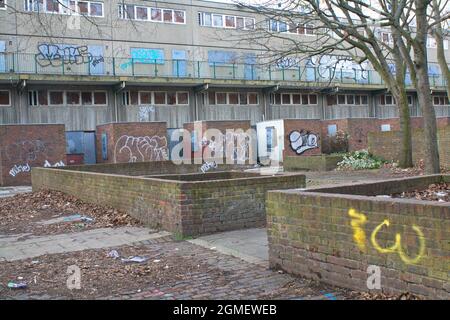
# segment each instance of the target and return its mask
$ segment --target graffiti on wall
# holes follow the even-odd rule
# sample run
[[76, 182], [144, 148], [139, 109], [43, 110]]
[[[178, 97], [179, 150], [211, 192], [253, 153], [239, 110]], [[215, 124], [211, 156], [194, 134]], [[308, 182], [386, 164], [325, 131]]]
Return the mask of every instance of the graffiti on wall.
[[[338, 78], [353, 79], [361, 82], [368, 81], [369, 75], [368, 66], [368, 62], [364, 62], [360, 64], [356, 62], [349, 56], [325, 55], [320, 56], [314, 56], [309, 59], [306, 64], [307, 67], [314, 67], [319, 77], [330, 80]], [[313, 82], [315, 75], [308, 72], [307, 73], [308, 80]]]
[[138, 117], [140, 122], [146, 122], [150, 121], [150, 113], [155, 112], [155, 107], [153, 106], [140, 106], [139, 108], [139, 112]]
[[16, 162], [20, 162], [24, 163], [31, 162], [37, 160], [40, 156], [46, 157], [49, 149], [47, 144], [41, 140], [23, 140], [13, 143], [6, 147], [5, 152], [6, 157], [11, 161]]
[[317, 135], [310, 132], [302, 129], [301, 131], [293, 130], [289, 135], [290, 146], [293, 151], [300, 155], [306, 151], [312, 149], [318, 148], [318, 141], [319, 139]]
[[200, 170], [204, 173], [205, 173], [211, 170], [212, 169], [214, 169], [218, 167], [217, 163], [214, 161], [212, 162], [206, 162], [201, 166]]
[[116, 142], [114, 153], [114, 162], [120, 162], [125, 161], [132, 162], [155, 161], [159, 161], [168, 160], [168, 149], [166, 137], [154, 136], [151, 137], [147, 136], [135, 136], [123, 135]]
[[227, 152], [231, 152], [231, 159], [243, 162], [249, 160], [250, 137], [244, 133], [226, 132], [226, 138]]
[[[388, 228], [391, 224], [389, 220], [385, 219], [384, 221], [375, 227], [370, 236], [370, 241], [374, 249], [378, 252], [383, 254], [396, 253], [405, 264], [416, 264], [423, 258], [426, 248], [424, 235], [422, 231], [418, 226], [414, 225], [411, 226], [412, 230], [416, 233], [418, 239], [419, 247], [418, 251], [415, 257], [409, 257], [405, 252], [402, 245], [402, 235], [396, 232], [395, 237], [394, 244], [387, 247], [383, 247], [378, 243], [377, 234], [384, 228]], [[360, 213], [353, 209], [349, 209], [348, 213], [351, 218], [351, 225], [353, 229], [353, 238], [360, 250], [366, 253], [366, 235], [363, 226], [368, 220], [364, 214]]]
[[98, 56], [94, 56], [89, 50], [88, 46], [73, 46], [69, 45], [47, 44], [39, 44], [38, 47], [38, 53], [36, 56], [36, 62], [39, 66], [44, 67], [52, 66], [55, 67], [60, 66], [64, 63], [66, 65], [75, 65], [90, 64], [94, 67], [103, 62], [104, 62], [104, 58], [102, 55]]
[[27, 163], [23, 165], [15, 165], [9, 172], [9, 174], [13, 177], [17, 177], [15, 176], [19, 174], [22, 173], [30, 172], [31, 169], [29, 164]]
[[49, 167], [64, 167], [65, 165], [63, 161], [55, 162], [57, 163], [52, 164], [47, 160], [45, 160], [44, 167], [48, 168]]

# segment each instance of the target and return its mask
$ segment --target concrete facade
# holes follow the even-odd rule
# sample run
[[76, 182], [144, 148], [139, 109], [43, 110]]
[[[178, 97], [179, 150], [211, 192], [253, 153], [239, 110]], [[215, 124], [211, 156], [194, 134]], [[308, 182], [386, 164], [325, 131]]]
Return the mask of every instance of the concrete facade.
[[[0, 11], [0, 124], [19, 123], [64, 123], [67, 130], [95, 130], [97, 125], [112, 122], [160, 121], [167, 122], [167, 128], [181, 128], [184, 123], [202, 120], [250, 120], [251, 124], [270, 119], [299, 119], [394, 118], [398, 116], [396, 104], [386, 95], [386, 87], [370, 65], [360, 73], [350, 70], [340, 71], [331, 78], [327, 75], [335, 69], [326, 66], [302, 63], [297, 66], [259, 64], [265, 49], [250, 42], [232, 40], [251, 34], [253, 22], [258, 27], [267, 23], [266, 18], [254, 12], [228, 4], [199, 0], [148, 1], [138, 0], [88, 1], [81, 4], [84, 15], [64, 14], [63, 6], [53, 7], [32, 2], [35, 6], [25, 5], [24, 0], [7, 0], [6, 9]], [[450, 107], [442, 78], [436, 75], [436, 49], [429, 47], [431, 77], [437, 117], [442, 118], [450, 117]], [[409, 86], [411, 114], [420, 118], [421, 114], [413, 88]], [[223, 22], [222, 27], [206, 26], [210, 18]], [[310, 39], [316, 35], [294, 34], [287, 36], [299, 39]], [[130, 19], [126, 19], [122, 4], [127, 4]], [[237, 28], [241, 22], [247, 27]], [[450, 60], [450, 49], [445, 52]]]

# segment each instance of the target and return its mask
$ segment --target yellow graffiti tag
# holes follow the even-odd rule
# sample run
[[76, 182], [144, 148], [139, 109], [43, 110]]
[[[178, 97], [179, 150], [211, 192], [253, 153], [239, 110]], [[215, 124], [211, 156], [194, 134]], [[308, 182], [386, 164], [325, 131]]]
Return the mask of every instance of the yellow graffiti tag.
[[350, 209], [348, 212], [349, 216], [352, 218], [351, 223], [351, 225], [353, 229], [353, 237], [358, 246], [361, 251], [365, 252], [366, 250], [366, 237], [365, 232], [362, 227], [366, 222], [367, 218], [364, 214], [358, 213], [354, 209]]
[[388, 228], [390, 224], [388, 220], [384, 220], [383, 222], [374, 229], [371, 235], [371, 240], [372, 244], [377, 251], [381, 253], [390, 253], [397, 252], [402, 261], [407, 264], [416, 264], [423, 256], [425, 252], [425, 238], [423, 233], [419, 227], [415, 225], [412, 226], [412, 229], [417, 233], [419, 241], [419, 251], [415, 258], [411, 258], [404, 253], [401, 243], [401, 234], [397, 233], [395, 237], [395, 244], [388, 248], [382, 248], [376, 240], [376, 235], [385, 224]]
[[[418, 236], [419, 242], [419, 251], [414, 258], [409, 257], [403, 250], [401, 243], [401, 234], [397, 233], [395, 236], [395, 241], [393, 245], [389, 247], [381, 247], [377, 241], [376, 237], [378, 233], [384, 226], [389, 227], [391, 223], [386, 219], [373, 230], [370, 238], [372, 246], [380, 253], [384, 254], [389, 253], [397, 253], [402, 261], [407, 264], [417, 264], [423, 256], [426, 248], [425, 243], [425, 238], [423, 233], [419, 227], [412, 224], [412, 228]], [[367, 222], [367, 218], [364, 214], [358, 213], [355, 209], [351, 209], [347, 212], [352, 219], [350, 223], [353, 229], [353, 238], [360, 250], [365, 251], [366, 249], [366, 235], [364, 229], [361, 227]]]

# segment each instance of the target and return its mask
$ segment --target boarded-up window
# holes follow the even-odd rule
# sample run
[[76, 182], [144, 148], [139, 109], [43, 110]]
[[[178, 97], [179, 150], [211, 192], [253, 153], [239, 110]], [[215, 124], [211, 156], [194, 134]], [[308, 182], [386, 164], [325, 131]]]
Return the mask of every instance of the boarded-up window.
[[130, 92], [131, 100], [131, 105], [138, 105], [138, 92], [136, 91], [132, 91]]
[[248, 103], [248, 98], [247, 93], [241, 93], [239, 97], [239, 101], [241, 105], [247, 105]]
[[301, 95], [299, 94], [293, 94], [292, 98], [293, 100], [293, 104], [301, 104]]
[[139, 92], [140, 98], [140, 102], [141, 106], [143, 104], [151, 104], [151, 92]]
[[219, 104], [227, 104], [227, 95], [226, 93], [222, 93], [220, 92], [216, 94], [216, 103]]
[[107, 103], [107, 99], [106, 92], [94, 92], [94, 104], [97, 105], [106, 105]]
[[178, 92], [177, 95], [177, 104], [181, 105], [185, 105], [189, 104], [189, 96], [187, 92]]
[[167, 97], [168, 105], [175, 105], [176, 103], [176, 93], [174, 92], [169, 92], [168, 94], [167, 92]]
[[39, 91], [38, 92], [38, 97], [39, 105], [45, 106], [49, 104], [48, 103], [47, 92], [45, 90], [41, 90]]
[[2, 90], [1, 92], [0, 90], [0, 106], [9, 106], [11, 104], [10, 101], [10, 92], [5, 90], [6, 91]]
[[210, 92], [208, 93], [209, 101], [209, 105], [214, 105], [216, 104], [215, 93], [216, 92]]
[[317, 95], [313, 94], [309, 96], [309, 103], [312, 105], [317, 105]]
[[80, 92], [66, 92], [66, 97], [68, 106], [69, 105], [80, 105]]
[[258, 94], [256, 93], [249, 93], [249, 104], [252, 105], [257, 105], [258, 103]]
[[229, 93], [229, 104], [235, 105], [239, 104], [239, 97], [238, 93]]
[[81, 95], [82, 101], [82, 105], [92, 105], [92, 92], [82, 92]]
[[165, 105], [166, 103], [166, 93], [164, 92], [155, 92], [154, 94], [155, 104], [158, 105]]
[[235, 17], [233, 16], [225, 16], [225, 25], [226, 27], [235, 28], [236, 26], [235, 21]]
[[50, 105], [62, 105], [64, 101], [63, 96], [63, 92], [61, 91], [52, 91], [50, 92], [49, 93], [49, 99]]
[[291, 104], [291, 95], [289, 94], [282, 94], [282, 104]]

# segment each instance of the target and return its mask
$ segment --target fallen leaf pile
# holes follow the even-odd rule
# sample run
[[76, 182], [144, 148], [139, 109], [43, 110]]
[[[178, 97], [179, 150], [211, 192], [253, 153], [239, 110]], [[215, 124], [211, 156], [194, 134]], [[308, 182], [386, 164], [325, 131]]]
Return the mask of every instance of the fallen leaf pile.
[[[12, 197], [0, 198], [0, 233], [6, 234], [17, 233], [32, 233], [36, 235], [52, 234], [59, 233], [84, 230], [92, 228], [139, 225], [138, 221], [125, 212], [106, 206], [102, 206], [85, 202], [74, 197], [57, 191], [40, 191], [31, 193], [19, 194]], [[68, 217], [74, 215], [79, 215], [93, 219], [92, 222], [80, 221], [66, 222], [44, 225], [42, 225], [38, 222], [52, 219]]]
[[405, 192], [391, 195], [392, 197], [397, 198], [403, 198], [421, 200], [431, 201], [446, 202], [450, 202], [450, 183], [441, 183], [439, 184], [433, 184], [429, 185], [427, 189], [423, 190], [415, 190], [411, 192]]

